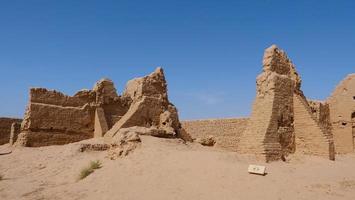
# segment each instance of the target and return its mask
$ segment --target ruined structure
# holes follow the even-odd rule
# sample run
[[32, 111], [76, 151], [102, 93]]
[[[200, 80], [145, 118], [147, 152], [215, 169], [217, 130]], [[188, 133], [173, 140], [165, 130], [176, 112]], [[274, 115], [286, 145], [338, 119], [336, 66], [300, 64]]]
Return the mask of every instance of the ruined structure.
[[0, 139], [23, 146], [40, 146], [71, 143], [90, 138], [104, 138], [97, 144], [83, 143], [83, 149], [110, 149], [114, 157], [127, 154], [140, 144], [140, 135], [149, 135], [159, 137], [174, 138], [178, 137], [188, 141], [196, 141], [203, 145], [216, 147], [245, 154], [252, 154], [262, 158], [267, 161], [283, 160], [290, 154], [296, 153], [326, 157], [331, 160], [335, 160], [335, 148], [338, 153], [354, 152], [355, 146], [355, 74], [349, 75], [336, 89], [327, 101], [307, 100], [301, 89], [301, 79], [297, 72], [295, 67], [284, 51], [274, 45], [265, 50], [263, 61], [263, 72], [257, 77], [256, 86], [256, 96], [250, 118], [185, 121], [180, 125], [177, 108], [169, 102], [167, 91], [167, 85], [162, 67], [158, 68], [148, 76], [134, 79], [128, 82], [122, 94], [118, 94], [112, 81], [108, 79], [102, 79], [95, 84], [92, 90], [83, 90], [72, 96], [68, 96], [56, 91], [52, 91], [42, 88], [31, 88], [30, 93], [30, 100], [21, 127], [21, 132], [17, 137], [19, 126], [13, 123], [10, 137], [10, 129], [12, 121], [6, 125], [7, 129]]
[[285, 53], [274, 45], [265, 50], [263, 62], [263, 72], [257, 78], [257, 93], [248, 127], [241, 137], [240, 142], [237, 148], [240, 153], [254, 154], [263, 157], [266, 161], [270, 161], [282, 159], [290, 153], [301, 152], [305, 154], [324, 156], [334, 159], [334, 149], [331, 135], [313, 116], [309, 105], [301, 90], [301, 80], [296, 71], [294, 66]]
[[335, 152], [340, 153], [344, 153], [353, 152], [355, 148], [355, 74], [351, 74], [344, 79], [337, 87], [330, 98], [326, 101], [307, 100], [301, 89], [301, 79], [292, 63], [284, 51], [274, 45], [265, 50], [263, 61], [263, 71], [257, 78], [257, 88], [256, 97], [253, 107], [251, 117], [242, 121], [237, 120], [232, 123], [231, 119], [183, 121], [183, 126], [192, 137], [196, 140], [205, 140], [212, 136], [216, 141], [216, 146], [225, 149], [235, 151], [246, 154], [252, 154], [262, 158], [267, 161], [283, 159], [288, 155], [295, 153], [320, 156], [328, 158], [331, 160], [335, 160]]
[[22, 120], [21, 119], [11, 118], [0, 118], [0, 145], [2, 145], [8, 143], [9, 143], [11, 130], [11, 127], [13, 123], [21, 123]]
[[134, 79], [128, 82], [122, 97], [132, 100], [131, 101], [130, 107], [123, 117], [109, 130], [105, 136], [107, 138], [113, 137], [120, 129], [136, 126], [147, 127], [155, 127], [160, 131], [159, 135], [162, 137], [176, 137], [180, 132], [181, 125], [180, 124], [176, 107], [168, 101], [167, 86], [163, 71], [160, 67], [155, 72], [145, 77]]
[[180, 134], [181, 130], [176, 107], [169, 102], [167, 94], [167, 86], [164, 74], [162, 68], [157, 68], [153, 73], [145, 77], [132, 80], [128, 82], [126, 89], [122, 95], [118, 95], [116, 90], [112, 81], [107, 79], [103, 79], [96, 83], [92, 90], [83, 90], [71, 97], [56, 91], [51, 91], [41, 88], [34, 88], [30, 90], [30, 99], [21, 128], [21, 133], [18, 137], [16, 144], [23, 146], [41, 146], [70, 143], [94, 137], [100, 137], [111, 138], [121, 129], [135, 126], [150, 127], [157, 129], [160, 137], [175, 137]]
[[216, 141], [215, 147], [224, 149], [230, 151], [237, 151], [237, 145], [239, 144], [241, 135], [245, 130], [248, 124], [249, 118], [235, 118], [233, 119], [210, 119], [202, 120], [182, 121], [181, 123], [183, 128], [192, 136], [195, 141], [208, 139], [211, 135]]
[[350, 74], [338, 85], [332, 94], [328, 99], [327, 102], [329, 105], [330, 118], [330, 122], [332, 126], [332, 132], [334, 136], [335, 147], [337, 153], [345, 153], [354, 152], [355, 148], [355, 74]]

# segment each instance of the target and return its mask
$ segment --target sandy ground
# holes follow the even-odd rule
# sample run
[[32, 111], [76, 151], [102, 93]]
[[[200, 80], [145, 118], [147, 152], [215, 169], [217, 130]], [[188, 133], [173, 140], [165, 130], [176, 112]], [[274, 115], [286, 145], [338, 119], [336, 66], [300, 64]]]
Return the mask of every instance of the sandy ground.
[[[79, 152], [77, 144], [36, 148], [17, 148], [9, 155], [0, 155], [0, 173], [5, 177], [0, 183], [0, 200], [33, 199], [64, 199], [80, 199], [159, 200], [171, 200], [175, 199], [194, 200], [270, 199], [274, 200], [287, 199], [318, 199], [327, 200], [342, 199], [355, 200], [355, 154], [346, 155], [337, 157], [337, 161], [333, 162], [322, 158], [314, 157], [293, 156], [289, 162], [275, 162], [266, 164], [245, 156], [201, 146], [197, 144], [186, 144], [176, 139], [162, 139], [145, 136], [142, 140], [142, 145], [127, 157], [113, 160], [106, 158], [108, 152]], [[80, 170], [94, 160], [101, 160], [103, 167], [79, 182], [77, 181]], [[266, 165], [268, 174], [264, 176], [251, 175], [247, 173], [248, 164], [259, 164]], [[1, 145], [0, 154], [11, 149], [6, 145]]]

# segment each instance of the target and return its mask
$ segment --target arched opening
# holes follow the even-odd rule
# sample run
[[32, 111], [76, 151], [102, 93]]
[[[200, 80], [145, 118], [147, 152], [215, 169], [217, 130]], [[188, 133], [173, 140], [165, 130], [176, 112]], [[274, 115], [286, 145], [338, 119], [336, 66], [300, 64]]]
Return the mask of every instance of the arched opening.
[[353, 143], [353, 148], [355, 152], [355, 112], [353, 112], [351, 116], [351, 121], [352, 129]]

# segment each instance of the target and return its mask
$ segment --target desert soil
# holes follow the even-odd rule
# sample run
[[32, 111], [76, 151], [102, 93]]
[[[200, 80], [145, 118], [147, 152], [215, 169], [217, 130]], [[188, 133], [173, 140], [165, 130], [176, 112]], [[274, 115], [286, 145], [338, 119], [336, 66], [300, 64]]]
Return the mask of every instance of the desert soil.
[[[313, 199], [331, 200], [342, 199], [355, 200], [355, 154], [338, 156], [335, 162], [323, 158], [295, 155], [286, 162], [275, 162], [266, 164], [251, 157], [239, 155], [237, 153], [218, 150], [214, 148], [200, 146], [199, 144], [185, 144], [179, 139], [165, 139], [143, 136], [141, 146], [128, 156], [111, 161], [107, 156], [107, 152], [78, 152], [78, 144], [32, 148], [16, 148], [12, 149], [6, 145], [0, 146], [0, 154], [12, 150], [12, 154], [0, 155], [0, 174], [4, 176], [0, 183], [0, 200], [33, 199], [33, 200], [46, 199], [82, 199], [157, 200], [203, 200], [268, 199], [272, 200]], [[90, 161], [100, 160], [103, 167], [82, 180], [78, 181], [79, 172], [91, 162]], [[255, 164], [266, 165], [268, 174], [264, 176], [251, 175], [247, 173], [248, 164]]]

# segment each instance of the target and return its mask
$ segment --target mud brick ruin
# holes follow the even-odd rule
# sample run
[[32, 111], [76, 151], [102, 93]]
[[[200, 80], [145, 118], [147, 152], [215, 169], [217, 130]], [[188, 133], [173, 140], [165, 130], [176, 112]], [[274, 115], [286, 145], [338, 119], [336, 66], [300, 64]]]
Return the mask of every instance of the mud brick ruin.
[[11, 131], [12, 124], [15, 123], [20, 124], [22, 120], [21, 119], [9, 118], [0, 118], [0, 145], [2, 145], [8, 143], [9, 143]]
[[158, 137], [174, 138], [178, 137], [190, 142], [195, 141], [207, 146], [212, 146], [244, 154], [251, 154], [268, 161], [283, 160], [290, 154], [298, 153], [325, 157], [334, 160], [336, 153], [346, 153], [353, 152], [355, 148], [355, 74], [348, 75], [336, 88], [332, 95], [325, 101], [308, 100], [301, 89], [302, 81], [294, 65], [284, 51], [273, 45], [265, 50], [262, 73], [256, 79], [256, 96], [250, 118], [222, 119], [184, 121], [180, 123], [176, 107], [169, 102], [166, 79], [162, 68], [158, 68], [150, 75], [132, 80], [128, 82], [122, 94], [118, 94], [112, 81], [108, 79], [103, 79], [97, 82], [92, 90], [82, 90], [71, 96], [42, 88], [31, 88], [30, 93], [30, 98], [20, 129], [18, 124], [21, 120], [0, 119], [1, 144], [9, 142], [18, 146], [36, 147], [41, 146], [66, 144], [92, 138], [103, 138], [107, 141], [126, 139], [124, 141], [140, 141], [139, 134], [146, 134]]
[[355, 151], [355, 74], [350, 74], [337, 86], [335, 90], [332, 94], [327, 101], [329, 105], [329, 108], [330, 120], [331, 125], [335, 143], [337, 153], [347, 153]]
[[119, 129], [137, 126], [150, 128], [153, 127], [159, 130], [159, 136], [164, 137], [177, 137], [180, 133], [181, 126], [178, 117], [177, 110], [174, 105], [169, 102], [167, 92], [167, 86], [164, 74], [162, 68], [157, 68], [155, 72], [145, 77], [136, 79], [129, 81], [122, 95], [118, 95], [112, 80], [103, 79], [96, 83], [92, 90], [84, 90], [80, 91], [73, 96], [68, 96], [56, 91], [52, 91], [42, 88], [34, 88], [30, 90], [30, 100], [21, 127], [21, 132], [16, 142], [16, 145], [33, 147], [51, 145], [57, 145], [75, 142], [95, 137], [100, 137], [107, 135], [106, 137], [113, 136], [117, 133]]
[[295, 67], [287, 56], [285, 52], [274, 45], [265, 50], [263, 62], [263, 71], [257, 78], [257, 86], [256, 97], [250, 118], [207, 120], [183, 121], [182, 124], [184, 128], [191, 135], [193, 139], [202, 138], [206, 138], [212, 136], [216, 139], [216, 146], [228, 150], [230, 150], [245, 154], [252, 154], [262, 158], [267, 161], [280, 160], [290, 154], [296, 153], [326, 157], [331, 160], [335, 160], [335, 153], [347, 153], [355, 151], [355, 74], [350, 75], [336, 88], [331, 97], [324, 101], [307, 100], [301, 89], [301, 79], [297, 72]]
[[322, 125], [317, 119], [313, 117], [309, 104], [301, 90], [301, 79], [297, 73], [295, 67], [284, 52], [275, 46], [272, 46], [265, 51], [263, 62], [263, 73], [257, 77], [257, 93], [248, 127], [241, 137], [238, 147], [238, 151], [244, 153], [251, 153], [265, 156], [266, 161], [277, 160], [297, 151], [302, 153], [323, 156], [327, 156], [333, 160], [334, 158], [334, 148], [333, 139], [327, 127]]
[[239, 144], [241, 135], [245, 130], [247, 128], [249, 119], [247, 118], [237, 118], [233, 119], [214, 119], [200, 120], [186, 121], [182, 121], [182, 126], [190, 135], [196, 139], [200, 138], [201, 139], [209, 137], [213, 137], [216, 141], [215, 145], [216, 147], [231, 151], [236, 151], [237, 144]]

